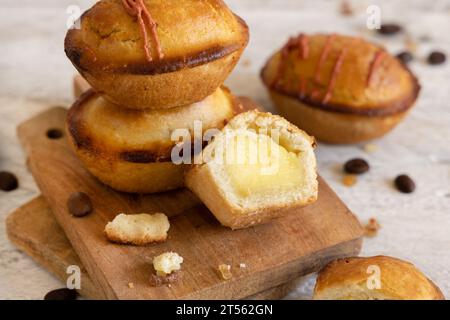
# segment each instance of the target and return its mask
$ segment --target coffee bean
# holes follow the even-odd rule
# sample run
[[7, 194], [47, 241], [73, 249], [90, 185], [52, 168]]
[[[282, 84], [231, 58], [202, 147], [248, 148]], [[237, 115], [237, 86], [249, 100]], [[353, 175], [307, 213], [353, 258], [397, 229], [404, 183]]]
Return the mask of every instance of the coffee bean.
[[45, 295], [44, 300], [75, 300], [77, 296], [77, 294], [76, 290], [72, 290], [67, 288], [62, 288], [60, 289], [52, 290]]
[[1, 172], [0, 173], [0, 190], [6, 191], [10, 191], [14, 190], [18, 188], [18, 181], [15, 175], [9, 172], [3, 171]]
[[396, 177], [394, 182], [398, 190], [403, 193], [411, 193], [415, 190], [416, 186], [414, 182], [409, 176], [405, 175], [400, 175]]
[[413, 56], [409, 51], [405, 51], [400, 53], [396, 56], [402, 63], [406, 64], [412, 61], [413, 60]]
[[49, 139], [58, 139], [62, 137], [63, 136], [63, 132], [60, 129], [54, 128], [47, 130], [46, 134]]
[[82, 217], [88, 214], [92, 211], [92, 203], [88, 195], [82, 192], [76, 192], [71, 194], [67, 202], [67, 206], [70, 214], [71, 214], [76, 217]]
[[380, 27], [380, 29], [377, 29], [378, 33], [384, 35], [393, 35], [399, 33], [401, 30], [402, 32], [402, 27], [397, 24], [391, 23], [387, 23], [389, 24], [382, 24]]
[[428, 57], [428, 62], [429, 64], [436, 65], [444, 63], [446, 60], [446, 55], [442, 52], [436, 51], [432, 51]]
[[369, 164], [363, 159], [357, 158], [349, 160], [345, 163], [344, 168], [345, 172], [352, 174], [361, 174], [367, 172], [369, 169]]

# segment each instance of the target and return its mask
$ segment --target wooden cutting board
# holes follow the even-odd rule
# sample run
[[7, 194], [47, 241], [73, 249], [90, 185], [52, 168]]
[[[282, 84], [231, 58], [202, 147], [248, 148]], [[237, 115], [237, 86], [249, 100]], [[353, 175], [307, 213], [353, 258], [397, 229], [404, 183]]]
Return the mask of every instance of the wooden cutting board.
[[[21, 250], [30, 256], [37, 262], [57, 277], [65, 284], [68, 276], [66, 272], [68, 266], [75, 265], [80, 267], [81, 275], [81, 287], [78, 291], [81, 296], [92, 299], [101, 299], [104, 295], [93, 283], [62, 229], [57, 222], [47, 202], [43, 196], [38, 196], [8, 215], [6, 222], [6, 227], [8, 238]], [[293, 281], [245, 298], [262, 300], [269, 299], [280, 299], [290, 292], [296, 284]]]
[[[87, 172], [69, 149], [65, 135], [60, 139], [49, 139], [45, 133], [50, 129], [63, 129], [66, 112], [65, 108], [53, 108], [20, 125], [18, 134], [28, 156], [29, 167], [58, 222], [62, 227], [101, 296], [110, 299], [239, 299], [291, 281], [300, 276], [317, 270], [331, 259], [358, 254], [361, 246], [363, 230], [358, 221], [324, 181], [320, 179], [319, 200], [314, 204], [285, 216], [269, 224], [242, 230], [232, 231], [221, 226], [201, 203], [187, 189], [154, 195], [133, 195], [116, 192], [100, 183]], [[168, 242], [144, 247], [125, 246], [109, 243], [103, 235], [104, 225], [120, 212], [133, 213], [163, 211], [171, 217], [171, 227]], [[182, 281], [176, 285], [159, 287], [150, 287], [148, 279], [152, 270], [151, 263], [153, 257], [165, 251], [175, 251], [184, 257]], [[66, 201], [70, 194], [76, 191], [83, 191], [92, 198], [95, 209], [91, 215], [83, 218], [75, 218], [69, 215], [66, 208]], [[233, 278], [225, 282], [218, 274], [217, 267], [223, 263], [232, 265]], [[242, 269], [238, 267], [240, 263], [245, 263], [248, 268]], [[130, 282], [134, 283], [134, 289], [127, 287]]]

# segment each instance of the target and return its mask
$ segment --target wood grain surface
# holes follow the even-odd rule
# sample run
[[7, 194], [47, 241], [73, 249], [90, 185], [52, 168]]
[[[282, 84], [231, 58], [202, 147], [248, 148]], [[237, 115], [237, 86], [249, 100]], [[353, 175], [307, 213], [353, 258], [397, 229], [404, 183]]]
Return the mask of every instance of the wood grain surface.
[[[57, 222], [47, 202], [43, 196], [38, 196], [16, 210], [10, 214], [6, 220], [6, 228], [9, 240], [13, 243], [20, 249], [65, 283], [68, 276], [66, 272], [68, 266], [74, 265], [80, 267], [81, 275], [81, 288], [78, 290], [81, 296], [91, 299], [103, 299], [103, 293], [96, 288], [76, 253], [73, 249], [63, 230]], [[295, 282], [292, 281], [245, 298], [246, 299], [264, 300], [281, 299], [295, 286]]]
[[[66, 112], [65, 108], [53, 108], [20, 125], [17, 132], [28, 156], [28, 165], [51, 208], [97, 288], [109, 299], [239, 299], [274, 287], [316, 270], [333, 258], [357, 254], [361, 246], [362, 228], [357, 220], [324, 181], [320, 180], [319, 200], [315, 204], [287, 215], [269, 224], [243, 230], [232, 231], [221, 226], [208, 211], [188, 190], [182, 190], [154, 195], [133, 195], [116, 192], [100, 183], [86, 171], [68, 147], [66, 137], [56, 140], [46, 138], [46, 131], [51, 128], [63, 129]], [[169, 240], [163, 243], [145, 247], [123, 246], [107, 242], [103, 234], [104, 225], [120, 212], [133, 213], [163, 211], [171, 217], [171, 228], [169, 232]], [[150, 287], [148, 277], [152, 271], [151, 262], [153, 257], [165, 251], [175, 251], [184, 257], [182, 282], [170, 287]], [[76, 191], [83, 191], [92, 198], [95, 210], [91, 215], [83, 218], [74, 218], [67, 212], [66, 201], [70, 194]], [[234, 277], [226, 282], [218, 275], [217, 267], [224, 263], [232, 265]], [[240, 269], [238, 265], [244, 262], [248, 268]], [[127, 288], [130, 281], [136, 285], [133, 289]]]

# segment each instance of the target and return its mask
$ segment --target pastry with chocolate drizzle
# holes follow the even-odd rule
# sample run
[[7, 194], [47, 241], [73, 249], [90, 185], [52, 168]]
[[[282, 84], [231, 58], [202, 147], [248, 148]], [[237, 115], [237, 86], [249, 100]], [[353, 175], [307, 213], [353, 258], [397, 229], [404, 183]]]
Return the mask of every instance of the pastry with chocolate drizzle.
[[139, 109], [161, 109], [191, 104], [199, 101], [211, 94], [221, 85], [235, 66], [248, 42], [249, 36], [248, 28], [244, 21], [237, 16], [220, 0], [101, 0], [81, 16], [79, 23], [80, 27], [69, 30], [65, 40], [65, 50], [68, 57], [79, 71], [94, 88], [112, 102], [126, 108]]
[[321, 34], [309, 35], [301, 34], [290, 38], [286, 44], [268, 60], [261, 73], [262, 80], [268, 89], [273, 102], [281, 114], [289, 120], [320, 140], [329, 143], [355, 143], [379, 137], [385, 134], [397, 125], [410, 110], [421, 90], [416, 78], [407, 67], [381, 47], [359, 38], [333, 34]]

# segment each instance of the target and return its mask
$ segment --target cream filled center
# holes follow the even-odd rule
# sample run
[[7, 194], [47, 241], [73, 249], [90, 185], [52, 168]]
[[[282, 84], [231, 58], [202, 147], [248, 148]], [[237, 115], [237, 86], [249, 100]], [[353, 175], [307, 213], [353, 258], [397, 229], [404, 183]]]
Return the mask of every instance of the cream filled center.
[[304, 181], [305, 170], [296, 154], [287, 150], [266, 134], [260, 134], [249, 131], [244, 131], [226, 139], [225, 148], [223, 151], [225, 168], [231, 186], [237, 195], [245, 198], [254, 195], [271, 195], [289, 191], [293, 188], [300, 187]]

